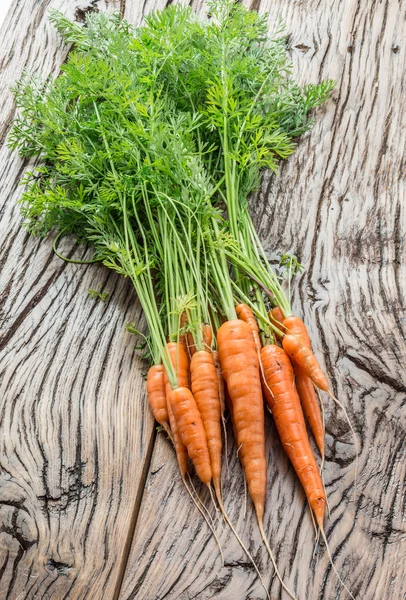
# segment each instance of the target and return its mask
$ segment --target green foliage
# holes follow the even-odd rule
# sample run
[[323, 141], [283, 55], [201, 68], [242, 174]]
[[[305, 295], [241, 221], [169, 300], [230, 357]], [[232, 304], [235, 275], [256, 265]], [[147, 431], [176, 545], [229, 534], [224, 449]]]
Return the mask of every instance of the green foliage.
[[[257, 187], [262, 169], [277, 170], [278, 163], [295, 150], [295, 138], [311, 127], [310, 112], [328, 97], [333, 82], [301, 87], [294, 82], [281, 25], [268, 37], [266, 19], [230, 0], [220, 0], [209, 4], [210, 19], [200, 21], [191, 9], [177, 5], [149, 15], [143, 27], [136, 30], [114, 13], [88, 13], [85, 28], [71, 22], [58, 11], [50, 11], [50, 19], [65, 41], [75, 46], [58, 78], [45, 80], [26, 72], [12, 88], [18, 112], [7, 143], [23, 156], [39, 159], [37, 167], [26, 173], [21, 204], [26, 227], [32, 234], [44, 236], [53, 229], [94, 246], [94, 258], [132, 281], [145, 311], [149, 328], [148, 347], [154, 361], [161, 360], [167, 334], [172, 340], [179, 333], [179, 317], [185, 309], [194, 335], [199, 339], [201, 322], [208, 322], [212, 311], [233, 312], [233, 295], [225, 256], [237, 244], [239, 260], [237, 283], [249, 294], [253, 283], [243, 284], [244, 252], [250, 269], [277, 287], [278, 283], [263, 265], [262, 248], [254, 234], [247, 207], [247, 195]], [[222, 218], [223, 202], [228, 210], [228, 220]]]
[[291, 277], [298, 273], [302, 272], [304, 266], [300, 264], [295, 256], [287, 253], [282, 255], [280, 259], [280, 266], [284, 268], [288, 274], [289, 277]]
[[103, 292], [90, 288], [88, 291], [88, 295], [92, 298], [99, 299], [104, 303], [107, 302], [109, 295], [109, 293], [107, 292]]

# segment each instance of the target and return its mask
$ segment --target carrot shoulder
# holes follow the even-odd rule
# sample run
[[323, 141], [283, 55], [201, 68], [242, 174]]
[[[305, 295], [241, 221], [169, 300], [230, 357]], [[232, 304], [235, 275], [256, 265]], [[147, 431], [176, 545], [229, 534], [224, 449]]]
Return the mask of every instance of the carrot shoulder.
[[[173, 366], [177, 377], [178, 387], [189, 387], [189, 359], [183, 343], [171, 342], [166, 345], [166, 351]], [[164, 375], [166, 385], [168, 385], [168, 379], [166, 371]]]
[[318, 388], [324, 391], [328, 391], [329, 387], [327, 379], [319, 365], [311, 349], [306, 346], [301, 339], [292, 334], [286, 334], [282, 341], [283, 348], [293, 362], [302, 368], [305, 373], [309, 376]]
[[283, 324], [286, 329], [286, 334], [282, 341], [282, 345], [292, 361], [300, 367], [310, 377], [317, 387], [324, 391], [328, 391], [329, 388], [327, 379], [311, 349], [311, 341], [304, 323], [300, 318], [293, 316], [284, 319]]
[[204, 347], [206, 351], [210, 351], [213, 337], [212, 329], [210, 325], [206, 323], [202, 323], [202, 335], [203, 339]]
[[325, 513], [326, 499], [318, 468], [309, 441], [300, 401], [294, 383], [294, 372], [288, 356], [284, 350], [276, 345], [268, 345], [261, 350], [261, 357], [266, 384], [265, 394], [268, 405], [273, 415], [282, 443], [303, 486], [310, 505], [316, 517], [317, 522], [322, 528]]
[[259, 328], [257, 322], [253, 313], [251, 309], [248, 305], [241, 303], [234, 308], [239, 319], [240, 319], [248, 324], [250, 328], [254, 339], [255, 345], [258, 355], [259, 355], [262, 346], [259, 334]]
[[[277, 306], [273, 308], [268, 312], [268, 317], [272, 323], [276, 326], [278, 330], [284, 334], [285, 332], [285, 328], [283, 324], [284, 318], [282, 311], [279, 306]], [[277, 335], [275, 331], [276, 338], [280, 341], [282, 337], [282, 336]]]
[[294, 335], [305, 345], [311, 350], [311, 341], [306, 327], [302, 319], [296, 316], [291, 316], [286, 318], [282, 321], [287, 333]]

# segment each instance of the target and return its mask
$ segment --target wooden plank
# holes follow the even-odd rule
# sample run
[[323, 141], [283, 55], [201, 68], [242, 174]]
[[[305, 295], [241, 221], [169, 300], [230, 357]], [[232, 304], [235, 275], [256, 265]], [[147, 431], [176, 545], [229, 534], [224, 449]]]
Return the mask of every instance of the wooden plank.
[[[15, 599], [47, 598], [64, 599], [113, 598], [142, 485], [144, 466], [151, 452], [154, 438], [153, 421], [149, 413], [144, 414], [145, 399], [142, 372], [144, 366], [134, 353], [132, 337], [124, 330], [125, 321], [143, 322], [134, 293], [128, 283], [98, 266], [81, 266], [64, 263], [53, 255], [51, 243], [33, 239], [23, 231], [17, 202], [22, 174], [29, 165], [3, 146], [0, 151], [1, 211], [0, 338], [0, 428], [0, 598]], [[0, 128], [4, 142], [14, 110], [8, 88], [26, 66], [43, 74], [57, 74], [67, 52], [47, 20], [47, 10], [55, 6], [68, 15], [81, 17], [89, 2], [79, 0], [74, 3], [62, 0], [25, 0], [13, 4], [1, 31]], [[109, 301], [105, 304], [88, 297], [88, 288], [101, 289], [110, 293]], [[100, 1], [91, 4], [103, 10], [107, 3]]]
[[[326, 520], [326, 531], [337, 568], [357, 599], [405, 598], [406, 532], [402, 508], [405, 500], [405, 374], [406, 304], [403, 282], [406, 274], [405, 153], [406, 121], [402, 98], [406, 86], [405, 9], [400, 0], [334, 1], [327, 6], [317, 1], [255, 0], [252, 6], [263, 12], [271, 8], [270, 27], [280, 15], [287, 25], [296, 77], [305, 82], [332, 77], [338, 82], [332, 99], [318, 114], [314, 131], [302, 139], [296, 154], [282, 167], [279, 176], [265, 176], [261, 192], [250, 206], [268, 253], [296, 252], [307, 269], [295, 285], [293, 305], [305, 317], [318, 356], [327, 370], [336, 395], [346, 406], [357, 433], [359, 447], [358, 484], [354, 498], [355, 451], [352, 437], [342, 412], [324, 397], [327, 439], [325, 478], [332, 518]], [[261, 599], [266, 597], [253, 571], [226, 529], [220, 535], [226, 563], [222, 566], [216, 544], [183, 489], [169, 444], [159, 435], [156, 445], [119, 600], [151, 598], [158, 600]], [[279, 445], [273, 423], [267, 420], [269, 480], [265, 523], [281, 570], [300, 598], [349, 598], [332, 571], [323, 544], [313, 556], [315, 541], [303, 493]], [[250, 505], [244, 520], [242, 475], [235, 459], [235, 449], [230, 440], [230, 475], [224, 470], [224, 498], [229, 514], [260, 563], [273, 598], [282, 598], [280, 587], [262, 548]], [[157, 2], [146, 2], [143, 10], [158, 6]], [[207, 507], [210, 500], [202, 494]]]

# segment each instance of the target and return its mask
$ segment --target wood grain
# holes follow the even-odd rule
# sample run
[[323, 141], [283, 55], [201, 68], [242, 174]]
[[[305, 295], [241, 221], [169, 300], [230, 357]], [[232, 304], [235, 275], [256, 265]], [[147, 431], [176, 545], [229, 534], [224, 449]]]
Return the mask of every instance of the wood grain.
[[[0, 152], [1, 207], [0, 302], [0, 430], [0, 598], [10, 600], [33, 599], [95, 599], [114, 598], [139, 500], [139, 490], [154, 440], [153, 419], [145, 409], [143, 365], [133, 350], [133, 341], [124, 329], [125, 321], [143, 322], [135, 296], [129, 284], [100, 267], [66, 264], [53, 255], [50, 241], [34, 240], [23, 231], [17, 202], [22, 174], [28, 165], [2, 145]], [[45, 75], [57, 73], [68, 51], [47, 21], [47, 10], [55, 6], [71, 17], [81, 18], [90, 5], [86, 2], [24, 0], [13, 4], [1, 31], [0, 126], [3, 142], [14, 111], [8, 88], [26, 66]], [[88, 297], [88, 288], [102, 289], [111, 295], [105, 304]], [[93, 8], [105, 9], [106, 2], [93, 2]], [[75, 250], [65, 245], [64, 250], [69, 253]]]
[[[24, 67], [56, 74], [67, 53], [46, 20], [46, 11], [51, 5], [80, 18], [88, 5], [86, 1], [26, 0], [14, 3], [0, 33], [0, 176], [1, 184], [0, 315], [0, 427], [0, 598], [183, 600], [258, 600], [266, 597], [254, 571], [227, 528], [216, 525], [225, 554], [223, 567], [214, 539], [182, 486], [171, 447], [160, 434], [155, 442], [152, 418], [146, 409], [141, 365], [123, 323], [142, 319], [131, 287], [101, 267], [68, 265], [53, 257], [49, 244], [29, 238], [20, 227], [18, 184], [27, 165], [3, 146], [14, 113], [8, 87]], [[354, 502], [355, 448], [344, 415], [325, 397], [327, 447], [325, 478], [332, 515], [325, 528], [338, 569], [358, 599], [405, 599], [405, 475], [405, 289], [405, 120], [402, 99], [405, 93], [405, 9], [399, 0], [334, 1], [328, 5], [319, 1], [257, 0], [251, 5], [262, 12], [271, 9], [270, 26], [281, 15], [287, 24], [296, 77], [304, 81], [333, 77], [338, 81], [333, 99], [318, 113], [316, 125], [277, 177], [265, 176], [261, 191], [251, 202], [252, 213], [270, 256], [289, 250], [298, 254], [307, 271], [295, 284], [294, 306], [305, 317], [319, 358], [327, 369], [336, 395], [345, 403], [358, 434], [360, 475]], [[302, 599], [343, 599], [348, 597], [334, 576], [322, 545], [313, 556], [314, 535], [303, 493], [281, 449], [272, 420], [267, 420], [269, 475], [266, 526], [282, 572]], [[283, 597], [261, 544], [250, 505], [244, 518], [244, 484], [233, 441], [228, 435], [229, 473], [224, 466], [224, 496], [228, 513], [261, 567], [273, 599]], [[148, 11], [165, 5], [158, 0], [127, 0], [121, 11], [136, 25]], [[107, 305], [88, 298], [89, 287], [111, 292]], [[210, 508], [208, 495], [198, 486], [203, 501]], [[193, 7], [203, 11], [205, 2], [198, 0]]]
[[[282, 167], [278, 176], [265, 176], [261, 191], [251, 202], [251, 211], [270, 256], [288, 251], [297, 253], [307, 270], [296, 283], [293, 302], [297, 312], [305, 316], [317, 354], [328, 372], [335, 393], [345, 405], [357, 433], [359, 449], [358, 483], [354, 502], [355, 446], [343, 413], [324, 397], [327, 437], [325, 480], [332, 514], [325, 527], [336, 566], [356, 597], [371, 600], [378, 598], [397, 599], [406, 597], [405, 459], [406, 378], [405, 373], [406, 306], [404, 280], [406, 274], [405, 157], [406, 118], [401, 99], [406, 90], [405, 7], [399, 0], [338, 2], [259, 0], [251, 4], [261, 12], [270, 10], [270, 28], [280, 16], [286, 22], [296, 77], [305, 82], [332, 77], [338, 82], [332, 100], [318, 113], [314, 130], [303, 138], [294, 157]], [[119, 600], [153, 598], [157, 600], [260, 599], [267, 597], [234, 539], [225, 529], [220, 536], [226, 557], [223, 567], [213, 538], [182, 487], [171, 451], [164, 437], [158, 436]], [[301, 599], [342, 599], [350, 597], [334, 576], [323, 544], [316, 551], [311, 522], [303, 494], [279, 444], [273, 422], [267, 420], [269, 474], [266, 525], [282, 571]], [[224, 469], [224, 494], [227, 511], [261, 565], [273, 599], [284, 597], [261, 545], [250, 505], [244, 520], [242, 472], [235, 459], [235, 448], [229, 439], [230, 475]], [[127, 2], [126, 15], [138, 23], [142, 12], [164, 5], [155, 1], [141, 5]]]

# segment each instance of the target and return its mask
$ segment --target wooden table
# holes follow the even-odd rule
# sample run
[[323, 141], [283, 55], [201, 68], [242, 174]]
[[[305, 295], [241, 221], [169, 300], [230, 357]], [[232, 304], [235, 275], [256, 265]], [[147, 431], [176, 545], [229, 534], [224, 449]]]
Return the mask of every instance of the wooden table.
[[[0, 479], [0, 599], [175, 600], [258, 600], [266, 594], [229, 530], [217, 523], [226, 560], [223, 566], [211, 534], [182, 487], [172, 449], [162, 433], [157, 435], [146, 401], [142, 372], [146, 367], [134, 350], [131, 336], [123, 329], [126, 321], [144, 322], [131, 285], [100, 266], [65, 264], [52, 253], [51, 242], [31, 238], [23, 231], [17, 203], [22, 175], [29, 165], [7, 149], [5, 142], [15, 111], [8, 88], [25, 67], [55, 76], [69, 49], [62, 44], [47, 19], [47, 10], [53, 6], [80, 20], [90, 7], [107, 8], [105, 0], [65, 0], [14, 0], [0, 33], [1, 334], [0, 345], [1, 396]], [[405, 267], [406, 5], [400, 0], [263, 0], [253, 0], [253, 9], [271, 10], [270, 25], [280, 16], [286, 22], [296, 77], [307, 82], [332, 77], [338, 82], [332, 99], [318, 112], [314, 131], [302, 139], [297, 151], [276, 177], [266, 176], [260, 193], [251, 208], [262, 239], [270, 252], [297, 252], [306, 270], [294, 287], [294, 306], [309, 325], [317, 356], [327, 370], [336, 396], [346, 405], [358, 438], [358, 486], [354, 489], [356, 447], [342, 412], [324, 397], [327, 443], [324, 477], [332, 515], [325, 527], [337, 568], [356, 597], [371, 600], [400, 600], [406, 598], [405, 447], [406, 408], [405, 343]], [[265, 522], [281, 571], [302, 600], [349, 598], [332, 571], [323, 545], [315, 547], [314, 533], [304, 495], [280, 445], [271, 419], [267, 419], [269, 483]], [[229, 473], [224, 469], [224, 497], [228, 513], [259, 563], [273, 598], [284, 598], [261, 543], [249, 501], [244, 515], [244, 483], [231, 435], [228, 440]], [[120, 9], [132, 23], [141, 23], [143, 13], [164, 5], [164, 0], [126, 0]], [[109, 292], [107, 304], [89, 298], [89, 287]], [[208, 495], [199, 487], [201, 497], [209, 507]], [[193, 2], [200, 11], [204, 2]], [[113, 0], [107, 6], [120, 8]]]

